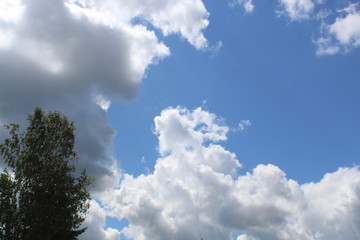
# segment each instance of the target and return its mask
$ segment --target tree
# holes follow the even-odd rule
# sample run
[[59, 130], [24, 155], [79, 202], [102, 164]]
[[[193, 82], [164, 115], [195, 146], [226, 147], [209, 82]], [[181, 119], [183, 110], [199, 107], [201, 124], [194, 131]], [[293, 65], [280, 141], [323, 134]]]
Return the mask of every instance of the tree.
[[1, 173], [0, 178], [0, 224], [1, 222], [0, 229], [0, 239], [7, 240], [14, 239], [18, 239], [17, 225], [18, 223], [16, 214], [17, 214], [16, 210], [17, 206], [16, 191], [16, 184], [9, 172], [5, 169], [3, 173]]
[[50, 112], [46, 115], [40, 108], [36, 108], [33, 114], [28, 117], [29, 126], [25, 132], [20, 132], [18, 124], [5, 125], [10, 131], [10, 138], [5, 139], [4, 143], [0, 145], [0, 153], [8, 165], [13, 171], [13, 177], [6, 171], [1, 175], [0, 186], [0, 208], [8, 211], [0, 211], [0, 238], [5, 239], [40, 240], [75, 239], [87, 229], [79, 229], [89, 207], [90, 194], [87, 189], [92, 182], [92, 178], [88, 176], [84, 170], [76, 177], [74, 162], [78, 159], [74, 147], [75, 139], [73, 122], [68, 121], [66, 117], [58, 112]]

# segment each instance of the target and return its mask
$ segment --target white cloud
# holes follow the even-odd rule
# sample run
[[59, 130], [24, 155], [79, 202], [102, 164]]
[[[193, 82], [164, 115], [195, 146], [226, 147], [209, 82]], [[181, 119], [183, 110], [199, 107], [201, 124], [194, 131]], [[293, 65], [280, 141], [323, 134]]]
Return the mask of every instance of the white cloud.
[[360, 45], [360, 12], [357, 8], [359, 4], [349, 4], [351, 5], [347, 8], [343, 10], [346, 14], [346, 16], [344, 17], [338, 17], [332, 25], [330, 25], [330, 33], [334, 35], [339, 42], [343, 45], [345, 45], [357, 47]]
[[255, 238], [246, 234], [245, 234], [238, 236], [236, 240], [257, 240]]
[[[203, 142], [208, 140], [213, 141], [222, 141], [227, 139], [226, 135], [229, 130], [229, 127], [217, 124], [222, 120], [215, 117], [215, 115], [198, 108], [191, 112], [187, 109], [178, 107], [179, 108], [171, 108], [163, 110], [162, 114], [154, 119], [155, 123], [155, 133], [159, 135], [159, 152], [163, 155], [170, 153], [182, 152], [186, 149], [198, 149], [203, 143]], [[169, 139], [173, 139], [173, 141], [169, 141]]]
[[319, 10], [316, 14], [316, 19], [319, 20], [323, 20], [330, 16], [331, 14], [332, 16], [332, 11], [329, 9], [323, 9]]
[[276, 12], [280, 15], [284, 15], [290, 18], [290, 20], [295, 21], [299, 21], [309, 19], [314, 10], [315, 5], [313, 1], [311, 0], [277, 0], [279, 1], [280, 9]]
[[279, 239], [288, 240], [296, 239], [303, 240], [325, 239], [330, 240], [340, 239], [355, 240], [360, 238], [360, 172], [358, 168], [342, 168], [335, 172], [326, 174], [320, 182], [301, 185], [295, 181], [287, 178], [284, 172], [274, 165], [259, 165], [250, 173], [238, 176], [240, 164], [234, 153], [229, 152], [216, 142], [226, 139], [227, 129], [215, 115], [198, 108], [193, 111], [178, 107], [165, 109], [155, 120], [155, 131], [159, 139], [159, 150], [162, 156], [157, 160], [154, 171], [150, 174], [137, 176], [125, 175], [119, 189], [115, 191], [115, 198], [107, 203], [115, 217], [129, 219], [130, 225], [121, 231], [126, 236], [137, 240], [158, 239], [232, 239], [232, 233], [241, 232], [236, 240], [275, 240]]
[[[15, 122], [25, 126], [27, 116], [37, 105], [47, 110], [59, 110], [76, 123], [76, 149], [80, 158], [78, 169], [86, 167], [89, 174], [96, 178], [95, 187], [92, 191], [95, 198], [105, 201], [111, 191], [117, 186], [121, 173], [114, 158], [109, 154], [116, 131], [109, 124], [106, 111], [110, 105], [110, 100], [122, 98], [133, 99], [149, 67], [170, 55], [170, 50], [160, 39], [153, 28], [159, 28], [165, 35], [178, 34], [198, 49], [207, 48], [207, 41], [203, 33], [208, 24], [208, 13], [201, 0], [175, 1], [156, 0], [152, 1], [78, 0], [0, 0], [0, 7], [0, 122], [5, 123]], [[107, 239], [115, 231], [109, 230], [106, 233]], [[102, 236], [106, 236], [97, 228]], [[93, 231], [89, 225], [89, 232]]]
[[253, 0], [235, 0], [230, 3], [230, 6], [241, 5], [247, 13], [252, 13], [255, 7], [253, 3]]
[[338, 16], [332, 24], [323, 23], [322, 28], [323, 35], [314, 41], [317, 46], [317, 55], [329, 55], [334, 54], [340, 52], [347, 52], [354, 48], [360, 47], [360, 15], [359, 4], [351, 4], [350, 2], [349, 6], [339, 11], [340, 16]]
[[[313, 39], [313, 42], [316, 46], [316, 55], [331, 55], [339, 53], [345, 53], [360, 46], [360, 14], [359, 3], [352, 3], [349, 1], [347, 7], [336, 12], [324, 5], [323, 5], [327, 0], [277, 0], [277, 5], [275, 12], [278, 17], [284, 16], [290, 19], [290, 21], [295, 21], [299, 22], [307, 20], [318, 21], [315, 23], [320, 25], [320, 35], [317, 39]], [[240, 5], [244, 7], [246, 12], [251, 13], [255, 7], [252, 0], [234, 0], [230, 2], [230, 6]], [[330, 24], [324, 22], [328, 19], [336, 14], [338, 14], [334, 22]]]
[[317, 231], [323, 235], [323, 239], [331, 240], [342, 239], [358, 239], [360, 235], [360, 172], [358, 168], [340, 168], [337, 172], [330, 174], [326, 174], [322, 180], [318, 183], [311, 183], [303, 185], [302, 187], [306, 199], [308, 199], [308, 207], [303, 219], [304, 222], [307, 228], [313, 231]]
[[321, 55], [332, 55], [337, 53], [340, 51], [340, 47], [334, 44], [333, 43], [331, 38], [327, 37], [321, 37], [317, 39], [312, 42], [317, 45], [317, 47], [316, 54], [320, 56]]
[[11, 27], [18, 22], [23, 14], [24, 10], [24, 6], [21, 4], [21, 0], [2, 0], [4, 1], [0, 1], [0, 51], [2, 48], [6, 48], [12, 43], [14, 36], [14, 35], [11, 30]]
[[94, 96], [94, 102], [104, 110], [107, 111], [109, 108], [111, 104], [111, 101], [106, 99], [103, 95], [99, 94]]
[[90, 204], [90, 208], [87, 216], [86, 219], [83, 224], [82, 227], [88, 227], [88, 228], [81, 236], [80, 234], [80, 239], [93, 240], [119, 240], [120, 238], [120, 233], [118, 230], [110, 228], [104, 229], [106, 224], [106, 217], [107, 215], [105, 211], [95, 200], [91, 200]]
[[[169, 33], [178, 33], [175, 26], [184, 27], [191, 33], [188, 40], [193, 43], [198, 42], [197, 48], [206, 45], [202, 32], [207, 24], [207, 13], [201, 1], [177, 1], [172, 4], [159, 1], [155, 9], [152, 1], [151, 5], [141, 2], [119, 5], [117, 1], [54, 1], [36, 0], [22, 1], [18, 0], [8, 1], [2, 0], [0, 11], [0, 64], [1, 75], [0, 104], [1, 122], [20, 122], [35, 106], [40, 105], [45, 108], [61, 110], [79, 125], [77, 134], [79, 141], [80, 156], [94, 160], [95, 165], [101, 164], [105, 174], [113, 171], [114, 161], [106, 153], [115, 133], [108, 123], [105, 111], [111, 103], [108, 99], [120, 96], [132, 98], [148, 67], [170, 54], [169, 50], [146, 25], [133, 24], [132, 20], [140, 15], [138, 9], [156, 18], [159, 13], [164, 21], [168, 18]], [[182, 15], [193, 14], [194, 18], [183, 22], [175, 18], [166, 10], [173, 9], [173, 4], [182, 9]], [[119, 9], [125, 14], [117, 14]], [[94, 151], [89, 152], [89, 145]]]
[[0, 3], [0, 22], [4, 22], [8, 23], [17, 22], [21, 17], [24, 11], [24, 7], [21, 0], [2, 0]]
[[[164, 43], [159, 40], [154, 31], [149, 29], [148, 24], [160, 29], [166, 36], [170, 34], [179, 34], [198, 49], [207, 47], [207, 41], [202, 32], [208, 25], [208, 14], [201, 0], [177, 1], [167, 1], [159, 0], [146, 4], [142, 1], [116, 1], [112, 0], [100, 1], [55, 0], [52, 5], [41, 0], [24, 2], [16, 1], [8, 1], [2, 2], [2, 11], [8, 13], [0, 18], [0, 45], [3, 50], [10, 51], [52, 73], [62, 73], [77, 81], [86, 81], [85, 84], [94, 83], [98, 85], [101, 90], [116, 96], [120, 92], [127, 97], [132, 97], [136, 88], [142, 79], [148, 66], [169, 55], [170, 51]], [[149, 23], [138, 24], [132, 22], [137, 19], [143, 19]], [[74, 77], [67, 74], [75, 74]], [[77, 76], [80, 72], [82, 76]], [[86, 72], [87, 76], [83, 76]]]
[[[22, 122], [35, 106], [40, 105], [45, 109], [60, 110], [76, 123], [77, 149], [80, 157], [79, 168], [86, 167], [89, 174], [96, 178], [94, 196], [113, 209], [109, 213], [93, 200], [87, 221], [87, 239], [118, 239], [120, 233], [114, 229], [104, 229], [106, 215], [115, 215], [120, 218], [124, 217], [130, 219], [130, 226], [122, 231], [128, 236], [138, 239], [228, 239], [232, 231], [239, 230], [246, 232], [245, 238], [274, 239], [311, 239], [314, 235], [327, 237], [345, 235], [347, 240], [358, 239], [358, 232], [344, 227], [359, 223], [358, 215], [351, 215], [350, 212], [358, 212], [358, 169], [344, 169], [328, 176], [336, 175], [347, 192], [336, 191], [336, 195], [348, 197], [345, 203], [337, 201], [332, 209], [334, 218], [341, 219], [342, 223], [335, 232], [325, 225], [318, 224], [306, 230], [312, 215], [316, 216], [317, 202], [311, 202], [310, 192], [318, 191], [326, 200], [330, 193], [321, 189], [327, 181], [303, 187], [288, 179], [280, 169], [271, 165], [255, 167], [254, 172], [241, 176], [236, 175], [241, 165], [234, 154], [217, 143], [226, 140], [229, 128], [223, 125], [222, 120], [214, 115], [199, 108], [193, 111], [182, 108], [170, 108], [163, 111], [155, 120], [155, 131], [159, 138], [159, 152], [161, 156], [157, 162], [153, 173], [136, 177], [125, 175], [121, 187], [114, 192], [121, 174], [114, 159], [108, 154], [115, 132], [108, 122], [106, 111], [110, 103], [108, 99], [122, 97], [133, 98], [149, 66], [170, 55], [170, 50], [158, 37], [152, 27], [160, 29], [164, 35], [178, 34], [198, 49], [208, 48], [208, 43], [203, 33], [209, 22], [209, 14], [201, 0], [156, 0], [152, 1], [78, 0], [26, 0], [1, 0], [0, 5], [0, 122]], [[310, 11], [305, 2], [296, 7], [290, 4], [283, 6], [289, 15], [296, 18], [304, 18]], [[347, 36], [353, 35], [354, 30], [348, 30], [346, 34], [339, 34], [339, 41], [347, 41]], [[252, 1], [241, 1], [247, 11], [251, 12], [253, 8]], [[331, 34], [337, 36], [339, 29], [335, 27]], [[347, 10], [346, 16], [359, 13]], [[99, 100], [93, 96], [103, 96]], [[352, 178], [347, 177], [352, 172]]]
[[114, 26], [118, 25], [122, 22], [129, 22], [136, 18], [143, 19], [150, 22], [155, 27], [161, 30], [165, 36], [176, 33], [180, 34], [193, 45], [199, 49], [207, 46], [207, 41], [203, 34], [203, 31], [209, 23], [208, 18], [209, 14], [201, 0], [157, 0], [146, 3], [141, 0], [128, 1], [124, 0], [117, 1], [113, 0], [92, 0], [68, 0], [68, 4], [73, 7], [77, 7], [88, 13], [88, 15], [106, 22]]
[[218, 41], [215, 45], [209, 46], [208, 45], [207, 51], [211, 52], [211, 57], [216, 57], [219, 53], [221, 50], [223, 46], [223, 45], [222, 41]]

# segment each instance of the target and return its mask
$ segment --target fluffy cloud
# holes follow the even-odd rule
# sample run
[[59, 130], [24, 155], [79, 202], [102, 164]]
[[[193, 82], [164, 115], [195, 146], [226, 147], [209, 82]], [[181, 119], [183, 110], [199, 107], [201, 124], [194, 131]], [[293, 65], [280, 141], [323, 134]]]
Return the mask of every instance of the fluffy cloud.
[[105, 211], [95, 200], [91, 200], [90, 205], [90, 210], [87, 216], [83, 225], [83, 227], [88, 227], [87, 231], [81, 235], [81, 239], [87, 239], [112, 240], [119, 240], [120, 236], [120, 232], [118, 230], [110, 228], [104, 229], [106, 224], [105, 220], [107, 215]]
[[[119, 2], [113, 1], [66, 1], [58, 0], [50, 2], [46, 1], [1, 1], [0, 28], [0, 65], [1, 75], [0, 104], [1, 122], [19, 122], [37, 105], [41, 104], [44, 108], [61, 110], [77, 123], [78, 149], [82, 159], [86, 159], [86, 165], [97, 179], [103, 178], [97, 174], [101, 168], [101, 175], [113, 174], [114, 160], [107, 156], [107, 149], [110, 145], [115, 132], [108, 124], [105, 111], [111, 103], [105, 98], [121, 96], [131, 98], [142, 79], [148, 66], [169, 54], [169, 50], [157, 37], [153, 31], [140, 24], [134, 25], [131, 21], [136, 17], [146, 13], [151, 16], [151, 20], [167, 34], [180, 33], [198, 48], [206, 45], [206, 40], [201, 32], [207, 25], [207, 13], [201, 1], [177, 2], [165, 4], [158, 0], [160, 8], [138, 2], [138, 9], [134, 1], [126, 8], [119, 4], [112, 12], [111, 5]], [[193, 14], [192, 23], [181, 21], [181, 17], [174, 19], [172, 15], [174, 4], [182, 10], [180, 15]], [[149, 10], [140, 13], [135, 10], [142, 8]], [[119, 14], [118, 9], [122, 9], [126, 14]], [[157, 14], [161, 15], [162, 22], [157, 18]], [[114, 18], [124, 15], [128, 18]], [[105, 13], [113, 13], [106, 16]]]
[[[16, 80], [18, 86], [24, 86], [21, 90], [35, 96], [39, 94], [46, 95], [44, 88], [52, 88], [69, 94], [80, 92], [90, 92], [92, 100], [99, 104], [103, 108], [109, 105], [105, 99], [121, 96], [128, 98], [132, 98], [148, 67], [170, 54], [170, 50], [159, 40], [154, 31], [147, 27], [148, 22], [161, 30], [165, 35], [174, 34], [179, 34], [197, 48], [207, 47], [207, 41], [202, 32], [208, 24], [208, 13], [201, 1], [169, 1], [157, 0], [147, 4], [142, 1], [95, 1], [55, 0], [50, 3], [43, 0], [37, 1], [33, 0], [25, 1], [15, 1], [1, 1], [0, 28], [0, 49], [1, 53], [0, 66], [5, 72], [2, 77], [3, 99], [7, 99], [9, 95], [13, 93], [10, 88], [16, 86], [12, 83]], [[11, 101], [1, 101], [3, 109]], [[143, 23], [136, 23], [136, 19], [143, 19]], [[27, 85], [32, 85], [31, 89], [26, 89]], [[24, 70], [15, 72], [14, 69]], [[17, 74], [16, 78], [11, 75]]]
[[68, 0], [67, 2], [68, 6], [76, 11], [80, 11], [90, 17], [114, 26], [119, 26], [124, 22], [130, 22], [136, 18], [145, 20], [149, 22], [155, 27], [161, 30], [165, 36], [176, 33], [180, 34], [197, 48], [202, 48], [207, 46], [207, 41], [202, 32], [206, 28], [209, 23], [207, 19], [209, 14], [201, 0], [158, 0], [147, 3], [141, 0], [128, 1], [124, 0], [115, 1], [111, 0]]
[[307, 204], [307, 209], [302, 220], [307, 228], [317, 233], [318, 237], [321, 239], [335, 240], [336, 239], [358, 239], [360, 235], [360, 172], [358, 168], [340, 168], [337, 172], [325, 175], [319, 183], [310, 183], [302, 186], [305, 198], [308, 199]]
[[[162, 114], [154, 119], [155, 123], [155, 133], [159, 135], [159, 150], [160, 154], [183, 152], [186, 149], [197, 149], [202, 145], [205, 140], [217, 141], [226, 140], [226, 135], [229, 130], [228, 127], [216, 124], [221, 119], [217, 119], [215, 115], [205, 111], [202, 111], [200, 107], [191, 112], [183, 108], [176, 108], [174, 109], [170, 108], [163, 111]], [[177, 141], [169, 141], [169, 139], [173, 139]]]
[[340, 52], [346, 52], [352, 49], [360, 46], [360, 16], [359, 3], [355, 4], [349, 4], [349, 6], [339, 11], [340, 15], [335, 20], [332, 24], [323, 24], [322, 27], [324, 33], [319, 39], [314, 40], [318, 47], [317, 52], [318, 55], [329, 55], [334, 54]]
[[156, 239], [232, 239], [234, 232], [244, 233], [234, 238], [238, 240], [276, 240], [280, 239], [289, 240], [293, 239], [306, 240], [325, 239], [329, 240], [342, 239], [354, 240], [360, 237], [360, 172], [358, 168], [342, 168], [335, 172], [326, 174], [320, 182], [301, 185], [295, 181], [287, 178], [284, 172], [274, 165], [258, 165], [251, 173], [239, 174], [241, 165], [234, 154], [225, 149], [217, 142], [226, 140], [227, 127], [223, 125], [223, 120], [208, 112], [198, 108], [193, 111], [178, 107], [165, 109], [155, 120], [155, 132], [158, 136], [160, 157], [157, 161], [153, 173], [136, 177], [126, 174], [119, 189], [115, 191], [115, 198], [108, 203], [115, 217], [129, 219], [130, 225], [121, 230], [126, 236], [137, 240]]
[[305, 19], [309, 19], [314, 9], [315, 5], [313, 1], [311, 0], [279, 0], [280, 9], [276, 11], [279, 15], [283, 15], [287, 16], [293, 21], [300, 21]]
[[[208, 14], [201, 0], [177, 1], [140, 1], [52, 0], [0, 0], [0, 79], [1, 83], [0, 94], [0, 123], [16, 122], [24, 126], [26, 117], [37, 105], [47, 110], [59, 110], [75, 122], [77, 142], [76, 149], [81, 159], [77, 168], [86, 168], [89, 174], [96, 178], [93, 196], [102, 198], [117, 185], [121, 174], [116, 161], [109, 153], [116, 131], [109, 125], [106, 111], [110, 105], [109, 99], [134, 99], [138, 87], [144, 77], [149, 66], [170, 55], [170, 49], [160, 40], [160, 36], [156, 35], [154, 28], [158, 28], [166, 36], [170, 34], [178, 34], [198, 49], [207, 47], [207, 41], [202, 32], [208, 26]], [[104, 216], [92, 211], [91, 215]], [[92, 204], [96, 211], [96, 205]]]
[[330, 33], [334, 35], [339, 42], [344, 45], [352, 45], [356, 47], [360, 45], [360, 11], [357, 10], [357, 6], [360, 4], [351, 4], [349, 7], [343, 10], [344, 11], [346, 12], [346, 16], [342, 18], [340, 17], [336, 19], [334, 23], [330, 26]]

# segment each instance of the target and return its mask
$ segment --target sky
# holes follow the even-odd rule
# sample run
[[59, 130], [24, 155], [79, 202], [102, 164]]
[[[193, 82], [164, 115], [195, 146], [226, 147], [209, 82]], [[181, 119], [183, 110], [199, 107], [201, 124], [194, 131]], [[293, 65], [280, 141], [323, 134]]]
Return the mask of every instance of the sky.
[[0, 124], [15, 122], [26, 127], [26, 118], [36, 106], [64, 113], [76, 126], [76, 150], [79, 155], [78, 169], [85, 168], [96, 180], [92, 190], [91, 208], [83, 225], [89, 228], [79, 239], [98, 240], [224, 239], [231, 240], [356, 240], [360, 238], [360, 93], [360, 2], [344, 0], [225, 0], [221, 1], [199, 0], [52, 0], [0, 0]]

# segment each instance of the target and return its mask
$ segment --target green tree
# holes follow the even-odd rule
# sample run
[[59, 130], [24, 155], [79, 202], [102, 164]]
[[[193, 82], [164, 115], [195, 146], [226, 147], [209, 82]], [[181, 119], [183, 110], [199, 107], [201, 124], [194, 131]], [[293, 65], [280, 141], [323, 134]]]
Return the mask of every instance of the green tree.
[[18, 224], [17, 213], [16, 208], [17, 210], [16, 187], [16, 183], [12, 177], [6, 169], [0, 176], [0, 224], [1, 222], [0, 229], [0, 239], [5, 240], [18, 239], [18, 235], [17, 228]]
[[[6, 212], [1, 212], [0, 233], [4, 235], [1, 239], [5, 239], [38, 240], [77, 239], [80, 234], [84, 232], [85, 228], [79, 229], [89, 207], [90, 195], [87, 188], [92, 183], [92, 178], [88, 176], [84, 170], [76, 177], [74, 162], [78, 159], [74, 147], [75, 139], [73, 122], [68, 121], [66, 117], [58, 112], [50, 112], [46, 115], [40, 108], [36, 108], [33, 114], [28, 117], [29, 126], [25, 132], [20, 132], [18, 124], [11, 124], [6, 126], [10, 131], [10, 138], [5, 139], [4, 143], [0, 145], [0, 152], [8, 166], [13, 170], [14, 178], [6, 170], [1, 176], [0, 188], [1, 200], [0, 206], [10, 210]], [[12, 235], [15, 231], [16, 235]]]

